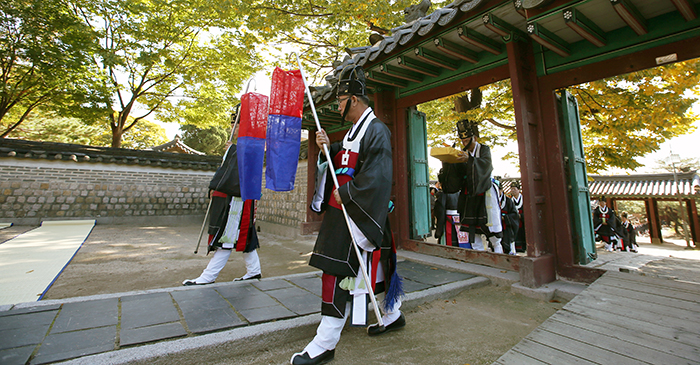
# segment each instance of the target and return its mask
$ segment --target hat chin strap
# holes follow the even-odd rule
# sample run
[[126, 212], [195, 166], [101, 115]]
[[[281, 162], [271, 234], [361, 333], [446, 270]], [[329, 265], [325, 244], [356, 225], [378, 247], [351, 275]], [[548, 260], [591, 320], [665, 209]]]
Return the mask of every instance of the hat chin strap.
[[343, 112], [342, 117], [341, 115], [342, 121], [347, 121], [346, 118], [348, 114], [350, 108], [348, 106], [349, 100], [350, 98], [351, 100], [352, 94], [350, 97], [346, 102], [346, 105]]

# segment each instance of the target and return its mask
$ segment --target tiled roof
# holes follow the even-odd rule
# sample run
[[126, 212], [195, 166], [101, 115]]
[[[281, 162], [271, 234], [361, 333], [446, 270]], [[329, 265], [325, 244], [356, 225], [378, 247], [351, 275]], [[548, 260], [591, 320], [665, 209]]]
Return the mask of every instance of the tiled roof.
[[44, 142], [39, 142], [5, 138], [0, 140], [0, 158], [13, 158], [73, 161], [79, 163], [109, 163], [129, 165], [144, 165], [182, 169], [205, 170], [216, 170], [221, 164], [221, 156], [212, 156], [176, 153], [138, 150], [118, 148], [98, 147], [62, 143]]
[[[677, 191], [673, 173], [663, 173], [659, 174], [627, 175], [590, 175], [589, 189], [592, 198], [604, 196], [608, 198], [678, 198]], [[700, 178], [696, 171], [685, 173], [676, 173], [676, 179], [679, 184], [679, 190], [681, 197], [686, 198], [694, 197], [700, 199]]]
[[[215, 170], [221, 165], [222, 156], [214, 156], [144, 150], [136, 150], [120, 148], [97, 147], [62, 143], [29, 141], [16, 139], [0, 139], [0, 158], [12, 158], [72, 161], [80, 163], [112, 163], [116, 164], [154, 166], [181, 169], [206, 170]], [[303, 140], [300, 147], [299, 160], [307, 160], [308, 152], [308, 140]]]
[[[389, 36], [384, 36], [384, 39], [356, 54], [351, 57], [347, 56], [340, 65], [336, 66], [333, 75], [326, 78], [328, 87], [317, 87], [317, 91], [311, 91], [316, 105], [324, 103], [335, 95], [335, 89], [337, 85], [337, 76], [343, 68], [349, 64], [356, 64], [363, 67], [368, 61], [373, 62], [382, 55], [385, 57], [390, 54], [399, 46], [404, 46], [416, 36], [423, 37], [436, 27], [443, 27], [450, 23], [462, 13], [465, 13], [473, 10], [486, 1], [484, 0], [456, 0], [442, 8], [436, 10], [432, 13], [414, 21], [392, 29], [392, 34]], [[305, 100], [307, 107], [309, 102]]]
[[205, 153], [196, 150], [188, 146], [178, 138], [180, 137], [176, 135], [174, 139], [164, 144], [146, 149], [159, 152], [167, 152], [182, 153], [198, 155], [205, 155]]

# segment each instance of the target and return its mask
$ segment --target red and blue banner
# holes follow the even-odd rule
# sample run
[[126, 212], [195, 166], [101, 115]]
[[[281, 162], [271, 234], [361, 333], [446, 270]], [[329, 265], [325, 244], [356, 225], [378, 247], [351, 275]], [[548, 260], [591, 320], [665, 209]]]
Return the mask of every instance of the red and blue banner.
[[269, 117], [267, 127], [266, 178], [266, 188], [275, 191], [289, 191], [293, 190], [299, 156], [301, 136], [301, 121], [305, 88], [300, 70], [286, 71], [280, 68], [276, 68], [273, 73], [271, 88]]
[[241, 198], [244, 200], [260, 200], [262, 191], [262, 172], [265, 146], [266, 128], [268, 116], [268, 97], [261, 94], [251, 92], [243, 95], [241, 99], [240, 124], [237, 142], [237, 154], [240, 180]]

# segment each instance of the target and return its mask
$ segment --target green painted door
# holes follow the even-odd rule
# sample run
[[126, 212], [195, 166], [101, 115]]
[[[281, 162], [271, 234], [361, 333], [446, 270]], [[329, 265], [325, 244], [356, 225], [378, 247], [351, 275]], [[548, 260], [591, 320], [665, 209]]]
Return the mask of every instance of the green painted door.
[[430, 235], [430, 210], [429, 175], [427, 149], [426, 115], [412, 108], [408, 112], [408, 122], [410, 177], [411, 225], [411, 238], [418, 239], [423, 238]]
[[573, 238], [575, 261], [583, 265], [595, 260], [597, 256], [595, 247], [590, 198], [582, 138], [581, 134], [578, 105], [574, 96], [564, 90], [558, 96], [561, 123], [563, 123], [565, 146], [565, 161], [566, 165], [569, 196], [572, 213]]

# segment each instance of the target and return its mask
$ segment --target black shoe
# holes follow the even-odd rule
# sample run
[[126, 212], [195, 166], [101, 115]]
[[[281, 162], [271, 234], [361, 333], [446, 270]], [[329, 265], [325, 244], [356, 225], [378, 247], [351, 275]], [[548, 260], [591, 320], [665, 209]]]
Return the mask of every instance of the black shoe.
[[257, 275], [247, 278], [242, 277], [238, 278], [236, 278], [232, 281], [254, 280], [252, 279], [261, 279], [261, 274], [257, 274]]
[[381, 327], [377, 324], [372, 325], [367, 328], [368, 336], [375, 336], [379, 335], [405, 327], [406, 323], [405, 317], [403, 313], [401, 313], [400, 317], [392, 323], [384, 327]]
[[314, 358], [310, 358], [307, 352], [300, 353], [294, 354], [289, 364], [296, 365], [316, 365], [325, 364], [329, 362], [334, 359], [334, 355], [335, 349], [331, 350], [327, 350], [322, 353]]
[[202, 285], [212, 284], [214, 282], [210, 283], [197, 283], [195, 279], [191, 279], [193, 280], [187, 280], [183, 281], [183, 285], [185, 286]]

